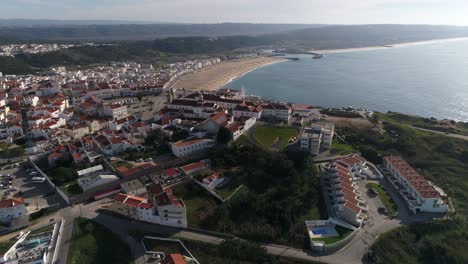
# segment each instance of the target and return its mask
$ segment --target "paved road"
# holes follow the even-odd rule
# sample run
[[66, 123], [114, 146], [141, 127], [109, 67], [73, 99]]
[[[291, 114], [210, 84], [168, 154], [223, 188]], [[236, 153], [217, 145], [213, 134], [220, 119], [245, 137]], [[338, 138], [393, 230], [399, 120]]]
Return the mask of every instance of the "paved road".
[[[133, 221], [128, 219], [101, 213], [97, 210], [110, 201], [105, 199], [100, 201], [68, 207], [60, 210], [53, 217], [64, 217], [64, 226], [61, 249], [59, 254], [57, 263], [66, 263], [73, 232], [73, 220], [79, 216], [92, 219], [108, 228], [121, 237], [121, 239], [127, 242], [135, 259], [135, 264], [144, 264], [144, 250], [142, 244], [131, 236], [137, 231], [143, 234], [158, 234], [174, 235], [183, 238], [195, 240], [209, 243], [218, 244], [223, 241], [223, 237], [219, 236], [157, 225]], [[309, 252], [303, 250], [280, 245], [268, 244], [263, 245], [270, 254], [285, 256], [299, 259], [329, 263], [362, 263], [362, 258], [371, 244], [376, 240], [379, 234], [399, 226], [404, 222], [409, 222], [410, 216], [405, 213], [401, 213], [402, 220], [398, 219], [391, 219], [377, 213], [377, 208], [382, 205], [374, 198], [366, 196], [365, 190], [361, 188], [360, 189], [368, 204], [370, 224], [364, 226], [361, 231], [346, 247], [331, 255], [325, 256], [313, 255]], [[0, 241], [8, 237], [12, 237], [17, 234], [9, 234], [11, 235], [1, 237]], [[37, 225], [49, 220], [50, 216], [40, 222], [33, 224]], [[365, 186], [365, 182], [359, 184]], [[395, 196], [392, 192], [390, 196]], [[404, 209], [404, 206], [399, 207]]]

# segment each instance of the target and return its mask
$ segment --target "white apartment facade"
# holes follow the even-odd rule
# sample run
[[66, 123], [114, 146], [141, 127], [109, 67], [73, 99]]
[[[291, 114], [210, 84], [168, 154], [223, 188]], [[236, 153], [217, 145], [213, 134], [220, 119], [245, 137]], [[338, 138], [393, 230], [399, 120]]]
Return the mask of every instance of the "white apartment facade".
[[0, 222], [4, 224], [8, 224], [14, 219], [22, 217], [28, 215], [28, 213], [24, 202], [23, 199], [19, 198], [9, 198], [11, 199], [7, 199], [0, 201]]
[[204, 138], [200, 139], [196, 138], [194, 139], [190, 139], [177, 142], [173, 143], [170, 143], [171, 149], [173, 154], [178, 157], [182, 157], [193, 154], [198, 153], [204, 152], [213, 147], [214, 147], [216, 143], [213, 139], [208, 139]]
[[318, 155], [322, 151], [330, 149], [331, 147], [334, 134], [334, 124], [328, 123], [321, 124], [314, 124], [310, 127], [304, 128], [300, 136], [300, 146], [302, 150], [307, 151], [314, 155]]
[[440, 213], [447, 213], [449, 208], [442, 198], [446, 195], [437, 187], [422, 176], [403, 159], [401, 157], [393, 156], [388, 156], [384, 158], [384, 167], [389, 173], [389, 180], [399, 192], [406, 202], [410, 210], [415, 213], [423, 212]]

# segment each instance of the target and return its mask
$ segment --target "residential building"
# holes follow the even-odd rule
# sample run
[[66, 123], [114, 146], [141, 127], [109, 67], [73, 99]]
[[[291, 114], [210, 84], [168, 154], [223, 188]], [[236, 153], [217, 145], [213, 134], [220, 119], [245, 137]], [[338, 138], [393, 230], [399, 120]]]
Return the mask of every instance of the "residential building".
[[208, 188], [213, 190], [225, 181], [225, 178], [220, 175], [219, 173], [215, 172], [213, 174], [202, 179], [202, 183], [206, 185]]
[[447, 213], [449, 208], [443, 199], [446, 195], [441, 189], [426, 179], [421, 175], [402, 158], [398, 156], [386, 156], [383, 163], [389, 175], [388, 179], [395, 187], [404, 199], [410, 210], [415, 213], [423, 212], [440, 213]]
[[262, 113], [262, 118], [265, 119], [274, 121], [290, 123], [289, 122], [292, 115], [292, 109], [289, 105], [281, 103], [269, 103], [267, 104], [262, 104], [261, 106], [263, 110]]
[[336, 217], [354, 226], [359, 227], [363, 220], [362, 213], [367, 213], [367, 205], [364, 199], [363, 200], [355, 182], [355, 175], [360, 174], [366, 163], [365, 159], [356, 155], [352, 155], [330, 162], [325, 168], [325, 173], [322, 174], [322, 183], [325, 187], [324, 193], [328, 196], [326, 198], [332, 211], [332, 217]]
[[103, 114], [106, 116], [108, 116], [115, 120], [118, 120], [124, 118], [128, 116], [127, 106], [125, 105], [115, 104], [111, 104], [109, 105], [104, 105], [103, 108]]
[[207, 169], [207, 166], [205, 162], [204, 161], [200, 161], [198, 162], [192, 163], [184, 166], [180, 168], [184, 175], [191, 175], [203, 170]]
[[28, 215], [28, 213], [23, 199], [21, 198], [8, 198], [10, 199], [5, 199], [0, 201], [0, 223], [5, 224], [10, 224], [12, 220], [23, 217]]
[[154, 194], [153, 200], [157, 207], [158, 215], [160, 216], [161, 220], [160, 224], [165, 225], [180, 227], [187, 227], [186, 209], [184, 203], [173, 195], [171, 188], [165, 188], [162, 192], [158, 194]]
[[300, 147], [302, 150], [310, 152], [313, 155], [317, 155], [322, 152], [331, 148], [333, 138], [334, 134], [334, 124], [330, 123], [316, 123], [310, 127], [304, 128], [300, 136]]
[[183, 157], [188, 155], [200, 153], [205, 152], [209, 149], [215, 146], [216, 142], [212, 139], [202, 138], [200, 139], [196, 138], [194, 139], [190, 139], [184, 140], [174, 143], [170, 143], [171, 149], [173, 154], [178, 157]]
[[101, 186], [114, 182], [118, 181], [120, 179], [116, 176], [111, 174], [106, 174], [94, 173], [87, 176], [84, 176], [77, 179], [79, 186], [81, 187], [83, 191], [87, 191], [95, 188]]

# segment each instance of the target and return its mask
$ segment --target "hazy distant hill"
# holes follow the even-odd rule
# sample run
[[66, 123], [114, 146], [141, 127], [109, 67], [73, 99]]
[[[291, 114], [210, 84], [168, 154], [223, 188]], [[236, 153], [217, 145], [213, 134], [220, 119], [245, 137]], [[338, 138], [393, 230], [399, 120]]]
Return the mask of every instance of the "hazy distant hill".
[[[23, 27], [42, 26], [40, 27], [49, 26], [54, 26], [87, 25], [110, 25], [131, 24], [155, 24], [155, 22], [147, 21], [138, 21], [116, 20], [62, 20], [40, 19], [0, 19], [0, 27]], [[156, 22], [159, 24], [165, 24], [162, 22]]]
[[305, 48], [327, 49], [342, 48], [382, 45], [409, 42], [448, 38], [464, 37], [468, 37], [468, 27], [444, 26], [422, 25], [354, 25], [346, 26], [331, 26], [297, 30], [273, 36], [275, 40]]
[[6, 26], [2, 27], [0, 22], [0, 38], [7, 39], [13, 39], [25, 41], [40, 40], [97, 41], [126, 40], [151, 40], [159, 38], [174, 37], [199, 36], [206, 36], [210, 37], [217, 36], [249, 35], [249, 36], [279, 33], [294, 30], [316, 27], [318, 25], [278, 24], [260, 24], [238, 23], [206, 24], [144, 24], [140, 25], [123, 23], [118, 25], [104, 25], [98, 24], [76, 25], [65, 25], [54, 24], [47, 26]]
[[[170, 24], [166, 25], [153, 25], [86, 26], [64, 27], [0, 28], [0, 42], [14, 42], [15, 36], [20, 36], [24, 39], [31, 41], [42, 38], [51, 41], [55, 39], [85, 39], [91, 41], [98, 39], [91, 36], [100, 36], [99, 40], [119, 39], [118, 35], [127, 42], [115, 42], [115, 45], [78, 47], [41, 54], [27, 55], [18, 55], [14, 58], [10, 57], [0, 57], [0, 72], [11, 74], [27, 73], [57, 65], [76, 66], [124, 60], [131, 60], [143, 62], [164, 63], [172, 61], [175, 57], [185, 59], [188, 55], [211, 54], [227, 54], [235, 50], [254, 47], [295, 48], [299, 50], [346, 48], [381, 45], [446, 38], [463, 37], [468, 37], [468, 27], [399, 25], [368, 25], [346, 26], [307, 26], [310, 28], [299, 28], [307, 25], [283, 25], [237, 24], [185, 25]], [[144, 32], [148, 32], [146, 38], [152, 40], [135, 41], [127, 41], [132, 38], [139, 39]], [[176, 35], [168, 38], [154, 38], [168, 35]], [[261, 33], [266, 31], [275, 33]], [[4, 33], [9, 32], [10, 36]]]

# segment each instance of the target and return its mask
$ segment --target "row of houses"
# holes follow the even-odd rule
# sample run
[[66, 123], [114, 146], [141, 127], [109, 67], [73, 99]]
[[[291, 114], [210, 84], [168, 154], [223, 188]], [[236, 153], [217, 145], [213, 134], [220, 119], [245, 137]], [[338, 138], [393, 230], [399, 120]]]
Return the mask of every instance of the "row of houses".
[[186, 210], [185, 205], [182, 200], [175, 197], [172, 192], [171, 188], [167, 187], [163, 188], [160, 184], [152, 184], [147, 189], [146, 197], [143, 197], [130, 194], [120, 193], [115, 196], [113, 200], [114, 202], [109, 208], [110, 211], [117, 213], [136, 220], [157, 224], [185, 228], [187, 227]]
[[424, 212], [437, 213], [446, 213], [449, 209], [448, 205], [444, 201], [446, 195], [443, 190], [424, 178], [402, 158], [398, 156], [388, 156], [383, 159], [383, 164], [388, 176], [387, 178], [401, 195], [410, 209], [414, 213]]
[[367, 214], [367, 205], [360, 192], [357, 186], [356, 181], [362, 178], [367, 168], [367, 161], [363, 158], [354, 154], [341, 158], [337, 159], [329, 163], [325, 168], [325, 172], [323, 175], [323, 185], [325, 188], [324, 192], [328, 197], [333, 216], [354, 226], [359, 227], [363, 221], [365, 212]]

